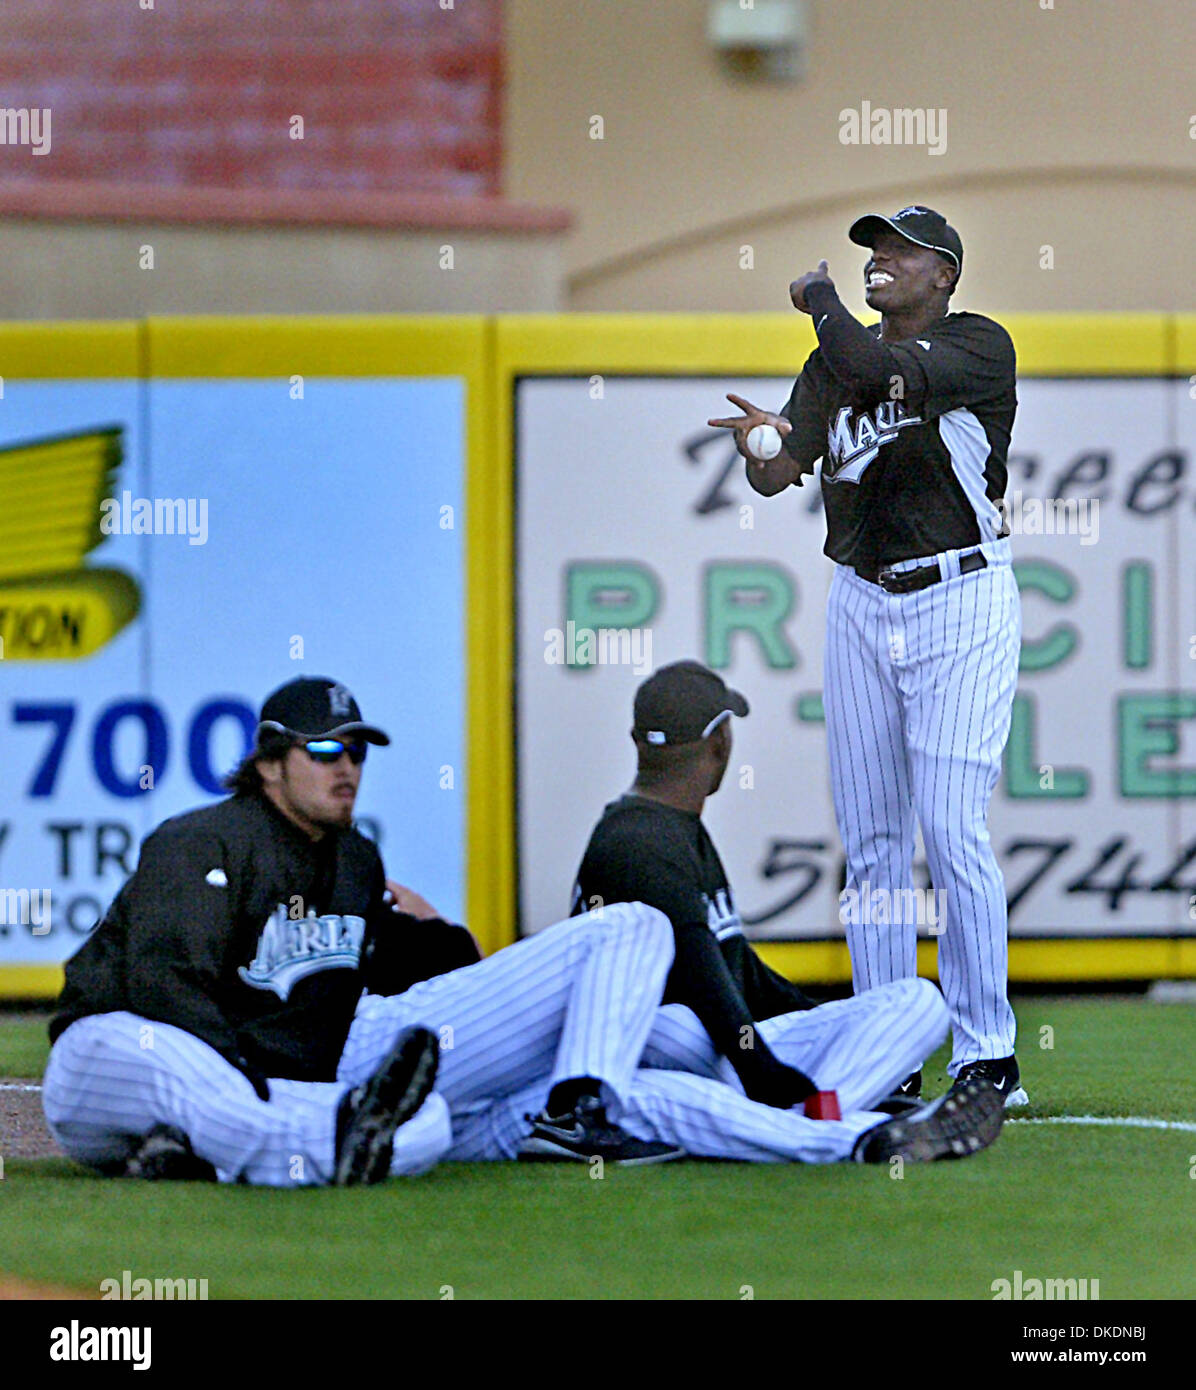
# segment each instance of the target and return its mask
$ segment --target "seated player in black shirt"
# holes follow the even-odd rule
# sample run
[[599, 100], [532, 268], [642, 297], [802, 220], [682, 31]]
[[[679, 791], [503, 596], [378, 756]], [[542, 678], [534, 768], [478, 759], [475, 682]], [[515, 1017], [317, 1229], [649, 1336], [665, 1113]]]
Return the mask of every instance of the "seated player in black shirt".
[[641, 901], [666, 913], [675, 929], [675, 959], [662, 1002], [685, 1004], [695, 1013], [719, 1051], [731, 1061], [748, 1097], [787, 1109], [818, 1089], [801, 1071], [780, 1061], [752, 1025], [765, 1019], [813, 1007], [813, 1000], [761, 961], [745, 937], [725, 870], [700, 816], [706, 799], [720, 788], [732, 748], [731, 715], [747, 715], [747, 700], [697, 661], [681, 661], [660, 669], [641, 685], [635, 697], [633, 737], [637, 751], [637, 775], [631, 791], [608, 805], [592, 834], [576, 878], [572, 910], [574, 915], [614, 902]]

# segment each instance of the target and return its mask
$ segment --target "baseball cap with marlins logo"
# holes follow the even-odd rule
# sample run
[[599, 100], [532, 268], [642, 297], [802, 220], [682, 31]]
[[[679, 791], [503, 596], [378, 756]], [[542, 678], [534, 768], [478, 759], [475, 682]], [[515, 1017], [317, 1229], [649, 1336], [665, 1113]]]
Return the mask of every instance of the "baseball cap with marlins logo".
[[267, 697], [261, 708], [255, 746], [260, 751], [283, 740], [307, 741], [325, 738], [336, 739], [355, 737], [371, 744], [386, 746], [391, 742], [389, 736], [375, 726], [365, 723], [356, 700], [342, 683], [323, 677], [301, 677], [284, 684]]
[[719, 675], [697, 661], [685, 660], [662, 667], [640, 685], [635, 695], [633, 737], [638, 741], [659, 746], [691, 743], [706, 737], [730, 715], [745, 716], [750, 712], [748, 702], [742, 694], [728, 687]]
[[920, 205], [911, 205], [900, 210], [891, 217], [873, 214], [866, 215], [853, 222], [848, 234], [851, 241], [861, 246], [872, 247], [878, 232], [886, 228], [893, 230], [909, 241], [933, 250], [953, 263], [958, 271], [962, 271], [963, 246], [958, 233], [939, 212]]

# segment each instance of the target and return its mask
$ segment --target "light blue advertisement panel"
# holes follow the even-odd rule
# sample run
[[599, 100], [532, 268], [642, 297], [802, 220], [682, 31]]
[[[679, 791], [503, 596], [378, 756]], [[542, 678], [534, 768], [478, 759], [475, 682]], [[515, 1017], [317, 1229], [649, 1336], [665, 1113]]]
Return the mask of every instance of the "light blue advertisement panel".
[[459, 921], [464, 911], [464, 382], [456, 378], [307, 378], [298, 397], [286, 381], [215, 380], [22, 382], [9, 386], [0, 423], [0, 487], [21, 526], [0, 567], [0, 983], [4, 965], [53, 965], [72, 955], [136, 864], [139, 842], [161, 820], [222, 796], [220, 781], [247, 750], [261, 700], [271, 689], [299, 675], [332, 675], [353, 690], [366, 718], [391, 733], [391, 747], [370, 750], [357, 807], [362, 829], [379, 840], [387, 871]]

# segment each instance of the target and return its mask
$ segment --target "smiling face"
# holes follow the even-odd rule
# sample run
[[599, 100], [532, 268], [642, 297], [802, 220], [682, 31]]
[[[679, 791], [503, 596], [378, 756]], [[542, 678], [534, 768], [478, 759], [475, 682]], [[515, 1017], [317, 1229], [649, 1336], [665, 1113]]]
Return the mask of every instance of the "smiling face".
[[944, 301], [958, 274], [953, 262], [931, 249], [917, 245], [894, 231], [886, 229], [878, 233], [872, 247], [872, 253], [864, 269], [865, 299], [868, 306], [884, 315], [897, 315], [927, 309], [940, 297]]
[[335, 763], [322, 763], [313, 760], [302, 747], [291, 747], [282, 761], [259, 763], [266, 794], [286, 816], [316, 838], [326, 829], [351, 826], [354, 805], [364, 765], [354, 765], [345, 752]]

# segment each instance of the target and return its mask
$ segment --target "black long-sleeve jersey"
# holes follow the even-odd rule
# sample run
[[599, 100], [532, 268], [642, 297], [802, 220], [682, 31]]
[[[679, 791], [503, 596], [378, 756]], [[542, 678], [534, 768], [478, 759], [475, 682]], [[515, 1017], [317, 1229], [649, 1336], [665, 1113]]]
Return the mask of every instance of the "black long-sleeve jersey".
[[397, 994], [420, 980], [478, 960], [477, 947], [464, 927], [394, 913], [384, 901], [385, 877], [377, 847], [354, 829], [331, 831], [315, 842], [261, 795], [241, 795], [167, 820], [144, 840], [137, 869], [117, 895], [99, 926], [66, 965], [64, 988], [49, 1029], [52, 1042], [78, 1017], [120, 1010], [179, 1027], [200, 1038], [245, 1074], [332, 1081], [360, 993]]
[[909, 341], [883, 342], [880, 324], [862, 325], [844, 308], [832, 286], [815, 283], [806, 292], [820, 342], [806, 362], [782, 414], [793, 423], [783, 445], [805, 474], [822, 457], [821, 486], [827, 522], [826, 555], [873, 580], [880, 566], [979, 544], [1006, 534], [998, 505], [1006, 488], [1008, 448], [1016, 409], [1015, 352], [1008, 333], [990, 318], [970, 313], [949, 313]]
[[730, 1059], [749, 1095], [761, 1095], [774, 1087], [779, 1064], [760, 1038], [745, 1048], [745, 1039], [756, 1032], [750, 1025], [779, 1014], [813, 1007], [813, 1002], [799, 988], [769, 968], [746, 941], [724, 866], [699, 815], [630, 793], [607, 805], [589, 841], [575, 880], [572, 909], [574, 915], [614, 902], [640, 901], [667, 914], [674, 928], [675, 955], [662, 1002], [685, 1004], [696, 1013], [718, 1050]]

